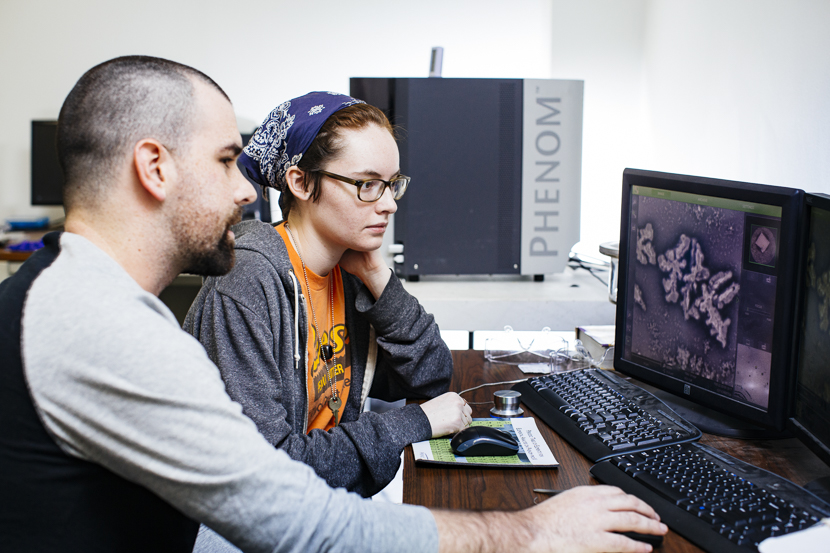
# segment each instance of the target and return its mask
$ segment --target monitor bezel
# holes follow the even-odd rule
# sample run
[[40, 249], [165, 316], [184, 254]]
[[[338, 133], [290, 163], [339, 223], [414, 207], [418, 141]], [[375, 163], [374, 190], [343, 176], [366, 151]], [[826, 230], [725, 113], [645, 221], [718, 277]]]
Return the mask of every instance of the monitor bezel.
[[[50, 128], [53, 134], [57, 134], [57, 120], [31, 120], [30, 147], [31, 164], [30, 189], [30, 203], [34, 206], [63, 206], [63, 187], [64, 183], [62, 169], [58, 172], [60, 176], [59, 180], [54, 180], [47, 183], [44, 176], [41, 164], [46, 163], [55, 163], [59, 165], [56, 143], [51, 151], [47, 153], [41, 148], [35, 148], [35, 137], [36, 129]], [[44, 192], [49, 192], [48, 197], [44, 197]], [[44, 153], [49, 159], [45, 159]]]
[[[795, 377], [793, 381], [791, 398], [792, 412], [789, 421], [789, 428], [797, 438], [819, 457], [824, 463], [830, 466], [830, 443], [826, 443], [814, 434], [811, 429], [806, 427], [797, 416], [797, 397], [798, 371], [800, 364], [801, 341], [803, 337], [801, 330], [801, 325], [806, 314], [806, 302], [808, 290], [804, 283], [807, 274], [801, 272], [799, 284], [799, 294], [797, 308], [796, 328], [798, 332], [798, 339], [795, 343]], [[805, 201], [803, 243], [800, 261], [801, 267], [806, 267], [807, 261], [809, 232], [812, 219], [812, 211], [814, 207], [830, 212], [830, 195], [819, 193], [805, 193]]]
[[[794, 359], [796, 354], [794, 320], [798, 296], [795, 288], [799, 282], [799, 264], [802, 239], [804, 192], [798, 189], [711, 178], [625, 168], [623, 172], [619, 259], [619, 275], [617, 301], [615, 343], [619, 345], [615, 350], [614, 367], [620, 372], [702, 406], [765, 427], [784, 430], [791, 412], [791, 392], [795, 382]], [[643, 366], [623, 358], [628, 303], [634, 300], [627, 296], [628, 284], [630, 207], [632, 190], [634, 185], [757, 203], [782, 207], [780, 244], [797, 244], [795, 248], [780, 248], [779, 264], [780, 268], [776, 290], [769, 403], [767, 410], [739, 402]]]

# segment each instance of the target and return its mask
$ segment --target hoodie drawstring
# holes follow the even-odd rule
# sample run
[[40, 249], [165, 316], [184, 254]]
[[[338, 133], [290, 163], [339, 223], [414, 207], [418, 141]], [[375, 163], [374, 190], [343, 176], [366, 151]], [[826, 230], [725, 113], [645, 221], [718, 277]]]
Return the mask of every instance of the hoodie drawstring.
[[294, 295], [295, 299], [294, 308], [294, 327], [295, 334], [294, 355], [295, 371], [299, 369], [299, 364], [301, 357], [299, 351], [299, 283], [293, 272], [294, 271], [289, 272], [294, 284]]

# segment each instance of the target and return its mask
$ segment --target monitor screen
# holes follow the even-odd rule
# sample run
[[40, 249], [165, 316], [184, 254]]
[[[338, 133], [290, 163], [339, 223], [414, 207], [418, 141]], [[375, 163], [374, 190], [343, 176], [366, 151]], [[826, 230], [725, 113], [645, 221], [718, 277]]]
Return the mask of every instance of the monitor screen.
[[[31, 178], [31, 205], [63, 205], [62, 193], [64, 181], [63, 173], [58, 160], [56, 141], [57, 127], [57, 121], [51, 120], [44, 121], [32, 121]], [[267, 199], [263, 197], [260, 185], [254, 185], [257, 192], [257, 199], [243, 208], [243, 218], [248, 219], [252, 218], [270, 221], [270, 209]], [[250, 139], [253, 134], [241, 134], [243, 148]]]
[[64, 180], [63, 173], [58, 160], [56, 141], [57, 121], [32, 121], [31, 132], [31, 205], [63, 205], [62, 191]]
[[830, 196], [819, 194], [808, 194], [806, 199], [808, 225], [800, 318], [800, 336], [797, 384], [795, 388], [795, 412], [792, 421], [798, 436], [829, 465], [830, 463], [830, 242]]
[[[238, 165], [242, 174], [253, 186], [257, 194], [257, 198], [251, 203], [244, 206], [242, 216], [243, 220], [252, 219], [257, 219], [267, 222], [271, 222], [271, 215], [270, 204], [267, 197], [263, 193], [262, 187], [250, 178], [245, 168], [240, 165]], [[241, 136], [243, 149], [247, 145], [254, 133], [242, 133]]]
[[803, 194], [801, 190], [627, 169], [623, 177], [623, 203], [617, 319], [615, 363], [616, 369], [694, 403], [768, 428], [783, 429], [786, 423], [793, 375], [795, 292]]

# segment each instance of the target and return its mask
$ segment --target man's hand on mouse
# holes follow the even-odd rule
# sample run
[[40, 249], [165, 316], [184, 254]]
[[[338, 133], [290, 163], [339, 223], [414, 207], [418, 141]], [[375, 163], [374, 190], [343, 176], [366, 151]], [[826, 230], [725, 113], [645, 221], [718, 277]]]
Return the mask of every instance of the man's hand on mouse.
[[617, 488], [606, 486], [582, 486], [562, 493], [533, 507], [515, 512], [487, 512], [433, 511], [439, 533], [439, 548], [441, 552], [477, 552], [504, 551], [582, 553], [617, 552], [624, 553], [647, 553], [653, 550], [651, 545], [625, 537], [617, 532], [629, 531], [644, 534], [665, 534], [668, 530], [651, 507], [636, 497], [626, 494]]
[[522, 511], [532, 518], [530, 524], [544, 529], [535, 537], [534, 544], [526, 551], [604, 551], [645, 553], [652, 550], [652, 546], [615, 533], [627, 531], [648, 534], [664, 535], [669, 529], [659, 521], [659, 517], [649, 505], [634, 496], [626, 494], [618, 488], [607, 486], [584, 486], [569, 490], [539, 504], [537, 508]]
[[448, 392], [420, 405], [430, 423], [433, 438], [453, 434], [467, 427], [472, 420], [472, 410], [465, 400], [454, 392]]

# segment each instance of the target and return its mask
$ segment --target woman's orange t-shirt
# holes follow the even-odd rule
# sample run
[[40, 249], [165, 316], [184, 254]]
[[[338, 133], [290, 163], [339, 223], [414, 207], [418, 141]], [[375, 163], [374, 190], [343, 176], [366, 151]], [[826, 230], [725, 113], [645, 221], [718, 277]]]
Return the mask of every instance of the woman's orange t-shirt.
[[[348, 335], [345, 323], [345, 304], [342, 277], [339, 266], [335, 266], [328, 276], [322, 277], [314, 273], [306, 267], [310, 292], [306, 288], [306, 284], [301, 260], [288, 236], [284, 223], [276, 227], [286, 246], [295, 273], [307, 302], [308, 335], [307, 356], [308, 432], [317, 429], [328, 430], [334, 426], [334, 418], [328, 404], [332, 394], [326, 374], [326, 364], [320, 354], [320, 345], [331, 344], [335, 355], [328, 363], [331, 381], [336, 380], [338, 396], [342, 400], [338, 415], [342, 418], [350, 388], [351, 360]], [[315, 327], [311, 304], [318, 324], [322, 327], [319, 331], [320, 341], [317, 341], [318, 329]], [[332, 315], [332, 301], [330, 290], [333, 295], [334, 312]]]

